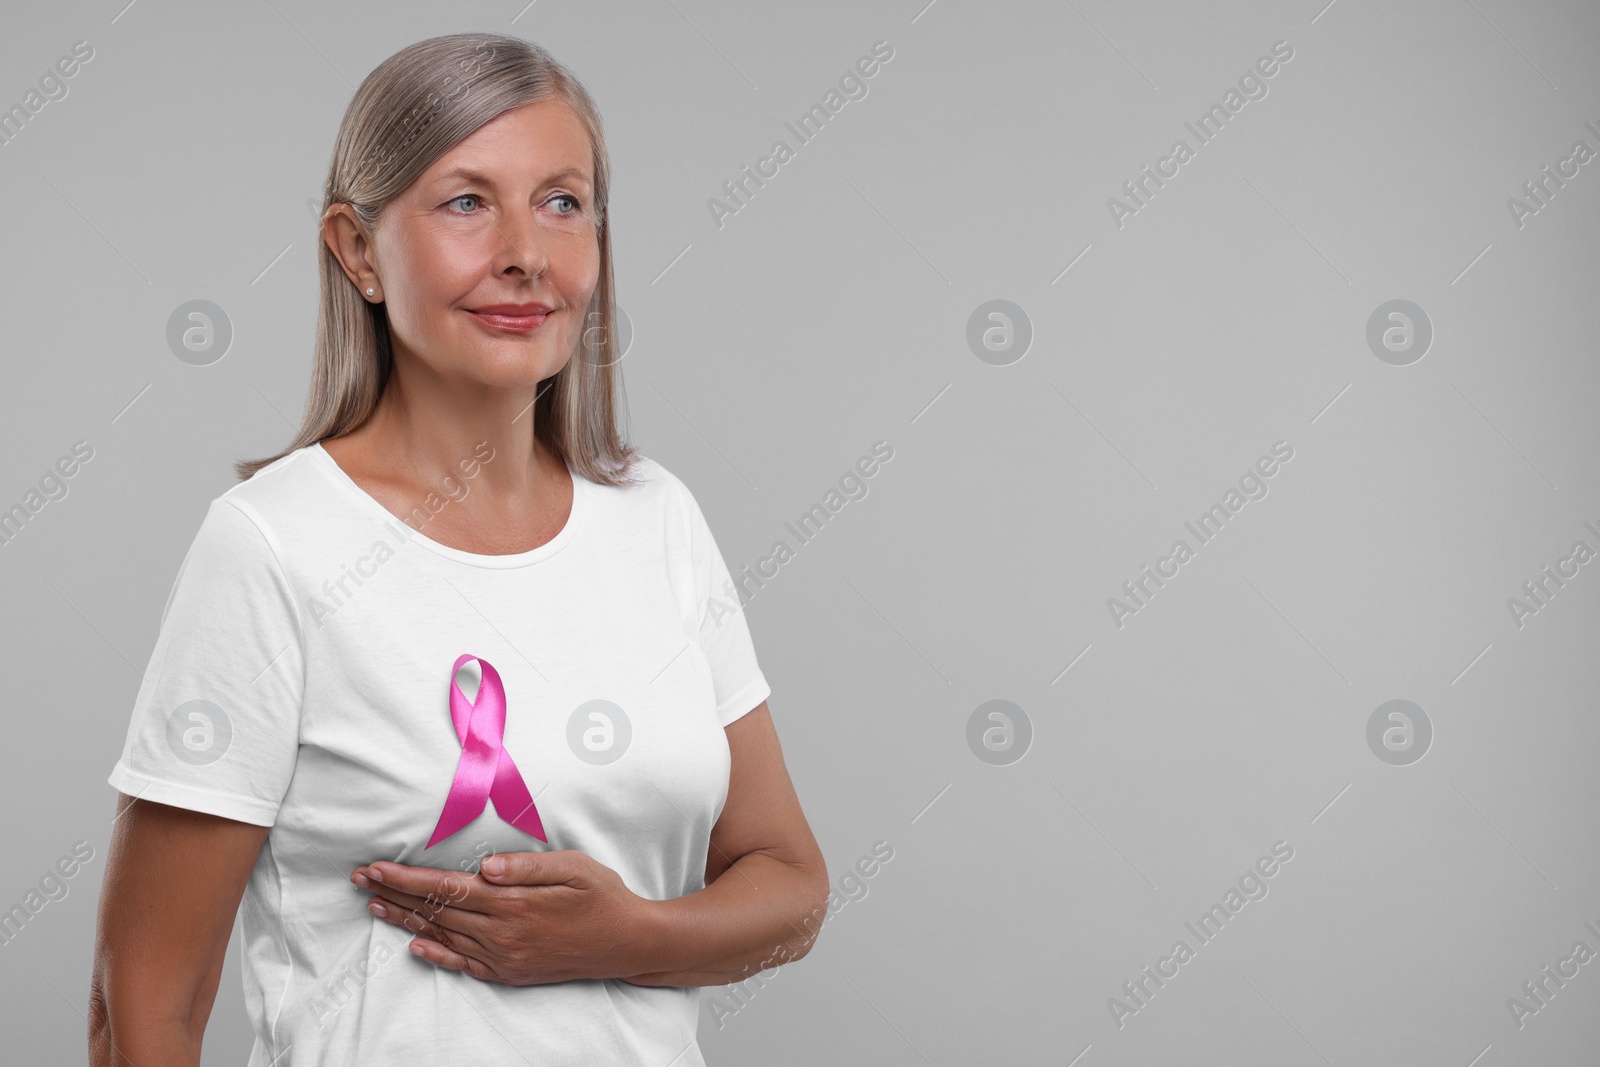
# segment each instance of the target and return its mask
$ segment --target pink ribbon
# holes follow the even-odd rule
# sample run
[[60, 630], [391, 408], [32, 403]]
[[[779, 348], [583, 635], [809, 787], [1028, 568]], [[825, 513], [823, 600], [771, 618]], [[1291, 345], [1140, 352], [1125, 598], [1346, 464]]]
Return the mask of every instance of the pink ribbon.
[[[425, 849], [465, 827], [483, 812], [488, 801], [493, 800], [497, 814], [512, 825], [544, 842], [547, 838], [533, 800], [511, 756], [502, 747], [507, 707], [503, 684], [496, 670], [486, 661], [469, 654], [460, 655], [451, 670], [450, 713], [463, 749], [439, 821]], [[470, 705], [455, 677], [463, 664], [474, 658], [480, 664], [481, 678], [477, 693]]]

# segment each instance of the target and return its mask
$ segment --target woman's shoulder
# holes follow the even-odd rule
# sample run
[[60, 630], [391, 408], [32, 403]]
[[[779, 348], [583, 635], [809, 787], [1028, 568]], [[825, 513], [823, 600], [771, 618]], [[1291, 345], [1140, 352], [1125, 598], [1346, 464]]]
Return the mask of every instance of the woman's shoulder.
[[316, 473], [306, 449], [296, 449], [209, 499], [179, 569], [180, 580], [239, 590], [278, 583], [286, 568], [286, 547], [300, 543], [302, 531], [315, 525], [314, 512], [327, 501], [319, 499]]
[[686, 491], [687, 487], [675, 474], [657, 460], [637, 451], [630, 453], [628, 464], [622, 468], [613, 468], [624, 480], [624, 484], [614, 486], [592, 483], [598, 489], [611, 493], [635, 506], [659, 506], [664, 502], [675, 503], [679, 493]]
[[629, 522], [657, 530], [665, 528], [675, 538], [690, 536], [705, 526], [706, 521], [696, 494], [685, 480], [654, 458], [635, 452], [628, 468], [630, 480], [626, 486], [589, 485], [589, 490], [595, 491], [615, 509], [612, 520]]
[[342, 502], [338, 484], [318, 465], [319, 451], [314, 445], [294, 449], [213, 497], [208, 506], [208, 513], [242, 513], [270, 543], [282, 534], [302, 526], [329, 520]]

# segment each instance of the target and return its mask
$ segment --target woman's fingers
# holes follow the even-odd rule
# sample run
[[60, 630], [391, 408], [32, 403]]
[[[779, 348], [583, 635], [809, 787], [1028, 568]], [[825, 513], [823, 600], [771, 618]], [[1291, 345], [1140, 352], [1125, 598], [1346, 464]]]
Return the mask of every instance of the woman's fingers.
[[389, 884], [369, 882], [364, 888], [387, 901], [390, 905], [413, 913], [424, 919], [457, 933], [479, 938], [486, 928], [488, 917], [481, 913], [462, 906], [464, 896], [458, 891], [448, 896], [431, 891], [424, 895], [405, 891]]
[[[369, 901], [368, 910], [377, 917], [393, 925], [399, 926], [420, 937], [428, 939], [451, 954], [472, 957], [482, 963], [487, 973], [487, 951], [470, 933], [442, 925], [436, 912], [424, 907], [415, 907], [383, 897], [375, 897]], [[455, 969], [467, 969], [458, 965]]]
[[501, 888], [489, 884], [477, 874], [436, 868], [412, 867], [385, 861], [368, 865], [352, 873], [351, 881], [362, 888], [387, 894], [391, 889], [417, 897], [430, 897], [463, 911], [483, 912]]
[[445, 946], [436, 941], [425, 938], [420, 938], [411, 942], [410, 949], [419, 958], [442, 967], [463, 972], [484, 981], [500, 981], [501, 979], [475, 958], [464, 955]]
[[476, 932], [467, 925], [476, 914], [453, 905], [453, 901], [434, 895], [423, 896], [403, 891], [391, 886], [375, 884], [367, 887], [368, 891], [399, 907], [416, 912], [427, 918], [464, 933]]

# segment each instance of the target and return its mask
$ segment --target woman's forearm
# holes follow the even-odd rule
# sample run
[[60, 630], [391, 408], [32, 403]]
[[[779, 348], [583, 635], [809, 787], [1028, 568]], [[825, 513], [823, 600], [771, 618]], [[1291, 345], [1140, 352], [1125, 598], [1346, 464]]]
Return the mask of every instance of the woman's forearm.
[[191, 1038], [182, 1027], [147, 1023], [121, 1029], [113, 1036], [110, 1028], [91, 1032], [89, 1041], [90, 1067], [144, 1067], [149, 1064], [161, 1064], [165, 1067], [199, 1067], [201, 1060], [201, 1043]]
[[698, 986], [727, 984], [808, 954], [826, 915], [829, 890], [825, 871], [790, 862], [760, 851], [745, 854], [706, 888], [675, 899], [646, 902], [641, 923], [641, 953], [654, 969], [621, 979], [632, 984], [650, 986]]
[[175, 1067], [199, 1067], [204, 1019], [197, 1028], [190, 1019], [139, 1010], [139, 1005], [126, 1003], [126, 998], [119, 998], [117, 1009], [113, 1009], [104, 991], [104, 984], [98, 972], [92, 980], [89, 1007], [89, 1067], [143, 1067], [150, 1064], [171, 1065]]

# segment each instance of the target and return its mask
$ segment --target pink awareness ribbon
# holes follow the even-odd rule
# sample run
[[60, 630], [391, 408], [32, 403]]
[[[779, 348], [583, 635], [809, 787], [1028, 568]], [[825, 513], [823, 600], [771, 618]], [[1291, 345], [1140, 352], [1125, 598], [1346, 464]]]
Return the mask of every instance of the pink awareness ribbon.
[[[492, 800], [499, 817], [543, 842], [547, 840], [533, 800], [510, 754], [502, 747], [507, 707], [504, 687], [498, 672], [486, 660], [464, 653], [457, 658], [451, 672], [450, 713], [463, 749], [440, 818], [426, 849], [468, 825], [484, 811], [487, 801]], [[476, 658], [482, 671], [477, 693], [470, 705], [455, 678], [463, 663]]]

